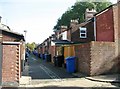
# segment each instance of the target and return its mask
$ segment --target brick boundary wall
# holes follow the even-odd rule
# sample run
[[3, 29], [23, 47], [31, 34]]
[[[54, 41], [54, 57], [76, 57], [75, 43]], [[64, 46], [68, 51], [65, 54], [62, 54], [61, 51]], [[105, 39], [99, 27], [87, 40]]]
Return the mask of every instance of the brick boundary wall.
[[120, 73], [120, 1], [117, 5], [113, 6], [113, 11], [114, 25], [114, 34], [115, 38], [114, 36], [115, 40], [116, 46], [116, 51], [115, 52], [118, 62], [118, 70]]
[[[118, 20], [118, 25], [119, 33], [118, 31], [119, 37], [118, 35], [119, 39], [119, 43], [118, 41], [119, 47], [118, 48], [119, 52], [117, 53], [120, 53], [120, 2], [119, 1], [118, 7], [118, 11], [117, 9], [118, 13], [118, 17], [119, 15]], [[120, 70], [120, 54], [119, 55], [119, 60], [118, 58], [119, 62], [119, 72]]]
[[90, 73], [90, 44], [89, 43], [85, 44], [74, 45], [75, 47], [74, 46], [75, 50], [75, 56], [77, 57], [78, 63], [77, 62], [78, 65], [78, 69], [77, 67], [78, 70], [77, 71], [81, 73], [89, 75]]
[[74, 44], [75, 48], [75, 55], [78, 59], [78, 72], [85, 74], [89, 76], [98, 75], [105, 74], [109, 74], [118, 73], [118, 65], [119, 63], [116, 56], [115, 55], [115, 42], [99, 42], [91, 41], [93, 42], [83, 44], [75, 45]]
[[91, 46], [90, 50], [91, 48], [90, 53], [90, 58], [91, 56], [90, 60], [91, 58], [90, 63], [90, 74], [91, 76], [94, 75], [106, 74], [110, 74], [117, 73], [118, 71], [118, 61], [115, 55], [115, 42], [94, 42], [94, 41], [89, 44], [91, 44], [90, 48]]

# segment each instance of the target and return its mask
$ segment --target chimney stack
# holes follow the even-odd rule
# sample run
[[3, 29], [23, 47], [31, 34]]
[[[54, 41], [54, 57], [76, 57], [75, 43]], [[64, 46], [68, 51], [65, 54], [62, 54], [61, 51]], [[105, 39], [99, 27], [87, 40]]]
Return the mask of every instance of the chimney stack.
[[85, 20], [88, 20], [92, 18], [96, 12], [96, 10], [94, 9], [88, 9], [87, 7], [85, 14]]
[[79, 23], [77, 19], [73, 20], [71, 20], [71, 23], [76, 24], [78, 24]]

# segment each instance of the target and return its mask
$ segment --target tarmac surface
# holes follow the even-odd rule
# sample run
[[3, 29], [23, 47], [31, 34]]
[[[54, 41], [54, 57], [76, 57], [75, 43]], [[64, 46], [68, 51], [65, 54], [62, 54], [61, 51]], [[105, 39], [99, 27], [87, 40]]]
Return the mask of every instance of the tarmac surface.
[[28, 63], [29, 65], [29, 77], [30, 75], [32, 79], [59, 79], [70, 78], [74, 78], [75, 76], [69, 73], [67, 73], [65, 68], [61, 67], [55, 67], [53, 63], [49, 62], [47, 62], [44, 60], [38, 59], [40, 58], [29, 57]]
[[[22, 76], [20, 80], [20, 84], [18, 88], [17, 87], [13, 87], [7, 89], [9, 89], [120, 89], [120, 75], [118, 74], [108, 75], [94, 76], [90, 77], [83, 75], [79, 73], [73, 73], [71, 74], [66, 72], [66, 69], [62, 67], [55, 67], [53, 63], [50, 63], [33, 56], [30, 56], [29, 59], [28, 63], [26, 63], [25, 70], [23, 71]], [[7, 87], [3, 87], [2, 89], [6, 89], [8, 88]]]

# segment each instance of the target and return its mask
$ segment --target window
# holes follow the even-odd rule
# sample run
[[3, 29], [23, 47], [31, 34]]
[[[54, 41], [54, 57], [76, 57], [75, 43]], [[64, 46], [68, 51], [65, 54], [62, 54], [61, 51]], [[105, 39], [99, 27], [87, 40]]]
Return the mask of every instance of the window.
[[67, 40], [67, 31], [63, 31], [65, 32], [62, 32], [62, 38], [63, 40]]
[[87, 29], [84, 27], [79, 27], [80, 31], [80, 38], [86, 38], [87, 36]]

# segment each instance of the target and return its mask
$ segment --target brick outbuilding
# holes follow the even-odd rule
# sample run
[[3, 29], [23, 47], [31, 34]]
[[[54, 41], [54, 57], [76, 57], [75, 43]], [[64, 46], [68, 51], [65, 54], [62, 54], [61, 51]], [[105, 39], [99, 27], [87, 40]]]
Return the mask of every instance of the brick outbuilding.
[[24, 49], [25, 49], [24, 45], [25, 47], [24, 42], [24, 36], [20, 34], [14, 32], [8, 29], [0, 28], [0, 78], [1, 76], [0, 80], [3, 86], [4, 85], [8, 85], [12, 84], [17, 85], [19, 84], [19, 80], [21, 76], [22, 61], [24, 58]]

